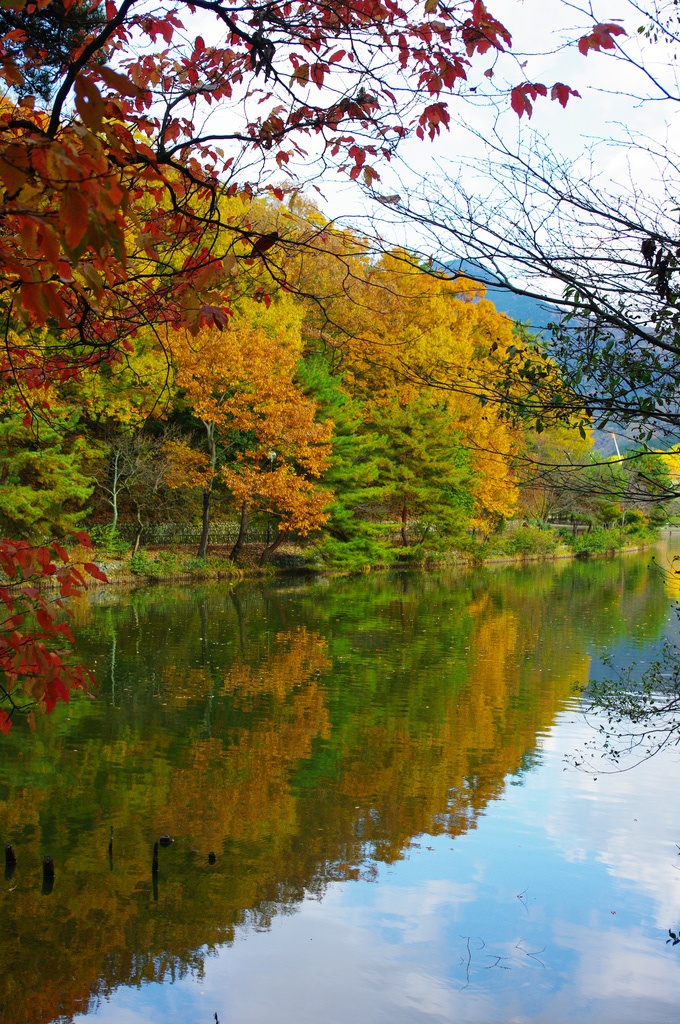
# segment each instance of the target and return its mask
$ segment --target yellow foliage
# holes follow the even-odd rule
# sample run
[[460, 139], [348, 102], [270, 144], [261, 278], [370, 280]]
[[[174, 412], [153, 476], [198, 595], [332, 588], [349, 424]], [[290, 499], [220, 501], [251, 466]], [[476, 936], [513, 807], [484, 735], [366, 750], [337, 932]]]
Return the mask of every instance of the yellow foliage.
[[516, 340], [512, 321], [484, 298], [484, 287], [465, 278], [454, 279], [423, 271], [408, 254], [395, 251], [373, 268], [361, 288], [355, 287], [355, 298], [362, 300], [355, 308], [353, 339], [350, 344], [349, 374], [352, 386], [375, 404], [389, 405], [396, 397], [403, 408], [425, 393], [433, 394], [448, 409], [451, 426], [470, 450], [474, 480], [471, 488], [477, 504], [473, 524], [489, 529], [515, 512], [518, 500], [518, 484], [512, 468], [512, 458], [522, 443], [521, 431], [500, 418], [494, 407], [480, 402], [487, 389], [489, 379]]
[[[303, 535], [327, 521], [324, 509], [331, 496], [315, 487], [309, 478], [318, 478], [328, 466], [333, 422], [315, 423], [316, 405], [297, 387], [294, 377], [302, 350], [301, 330], [303, 309], [284, 294], [267, 309], [265, 303], [243, 302], [226, 331], [204, 330], [194, 337], [185, 332], [174, 334], [169, 343], [176, 369], [176, 383], [183, 393], [185, 403], [210, 432], [217, 430], [227, 447], [232, 436], [240, 449], [222, 470], [222, 477], [240, 504], [258, 500], [264, 509], [279, 514], [281, 529], [292, 529]], [[216, 464], [215, 456], [202, 462], [182, 451], [178, 460], [186, 469], [189, 486], [200, 486], [206, 479], [207, 468]]]
[[184, 441], [178, 440], [170, 440], [164, 446], [164, 451], [168, 458], [168, 467], [165, 477], [167, 485], [172, 488], [187, 487], [205, 487], [209, 485], [214, 476], [214, 471], [210, 464], [210, 460], [205, 454], [194, 449]]

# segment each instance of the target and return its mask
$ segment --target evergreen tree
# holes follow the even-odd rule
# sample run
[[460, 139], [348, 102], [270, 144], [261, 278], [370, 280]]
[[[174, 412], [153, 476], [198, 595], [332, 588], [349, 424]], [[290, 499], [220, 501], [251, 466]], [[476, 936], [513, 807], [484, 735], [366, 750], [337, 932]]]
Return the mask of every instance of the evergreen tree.
[[333, 420], [332, 452], [323, 482], [334, 494], [320, 549], [325, 561], [334, 568], [356, 569], [368, 565], [388, 564], [391, 557], [387, 535], [389, 527], [378, 521], [388, 493], [382, 472], [384, 440], [369, 423], [365, 405], [345, 389], [340, 375], [331, 373], [327, 360], [320, 354], [303, 361], [298, 371], [298, 378], [302, 387], [318, 404], [320, 420]]
[[74, 50], [78, 49], [104, 25], [104, 19], [99, 6], [76, 2], [67, 7], [62, 0], [52, 0], [46, 6], [28, 5], [22, 10], [13, 10], [3, 7], [0, 11], [0, 33], [5, 36], [4, 46], [15, 62], [23, 78], [23, 84], [15, 84], [15, 91], [21, 96], [36, 95], [48, 103], [58, 80], [64, 73]]
[[79, 416], [78, 411], [52, 409], [49, 420], [33, 420], [32, 426], [26, 426], [22, 411], [8, 411], [0, 417], [0, 530], [4, 536], [21, 537], [40, 542], [50, 536], [67, 534], [80, 526], [94, 485], [84, 470], [89, 446], [83, 437], [75, 434]]
[[460, 535], [470, 522], [475, 505], [471, 487], [473, 480], [469, 452], [462, 446], [460, 435], [453, 427], [450, 412], [445, 405], [434, 401], [429, 395], [420, 394], [405, 403], [396, 399], [378, 409], [374, 416], [374, 426], [382, 437], [381, 479], [386, 489], [390, 510], [400, 523], [401, 542], [404, 547], [409, 545], [409, 527], [414, 527], [418, 543]]

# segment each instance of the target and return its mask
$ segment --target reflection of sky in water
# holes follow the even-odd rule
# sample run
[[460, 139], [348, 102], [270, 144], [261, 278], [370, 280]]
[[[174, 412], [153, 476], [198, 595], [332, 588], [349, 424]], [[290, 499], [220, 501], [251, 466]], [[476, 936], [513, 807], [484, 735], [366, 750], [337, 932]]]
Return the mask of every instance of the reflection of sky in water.
[[[680, 947], [665, 946], [668, 929], [680, 926], [679, 752], [670, 750], [632, 772], [593, 777], [564, 762], [598, 736], [573, 708], [573, 685], [604, 674], [600, 658], [607, 650], [620, 667], [657, 657], [664, 624], [678, 633], [662, 578], [647, 573], [648, 555], [628, 559], [565, 563], [478, 573], [404, 574], [320, 583], [145, 590], [130, 596], [111, 594], [76, 610], [84, 660], [103, 666], [99, 701], [73, 703], [65, 716], [40, 719], [34, 746], [19, 758], [19, 732], [8, 738], [18, 755], [0, 764], [0, 818], [22, 853], [15, 889], [2, 890], [4, 976], [0, 984], [0, 1022], [25, 1024], [40, 997], [44, 1022], [85, 1006], [90, 993], [109, 991], [111, 996], [90, 1012], [100, 1024], [213, 1024], [216, 1010], [221, 1024], [407, 1024], [519, 1022], [657, 1024], [680, 1016]], [[48, 848], [60, 866], [51, 900], [42, 899], [27, 869]], [[166, 831], [177, 841], [163, 856], [156, 900], [150, 880], [151, 842]], [[338, 879], [372, 877], [367, 850], [375, 851], [378, 884]], [[102, 856], [112, 822], [115, 826], [114, 864]], [[135, 985], [139, 979], [171, 976], [176, 983]], [[208, 848], [218, 850], [214, 870], [205, 861]]]
[[177, 1021], [210, 1024], [217, 1010], [221, 1024], [392, 1022], [399, 1024], [452, 1021], [468, 1024], [540, 1022], [547, 1024], [659, 1024], [676, 1020], [680, 1006], [680, 947], [666, 946], [667, 930], [680, 924], [680, 799], [680, 751], [667, 751], [631, 772], [592, 777], [567, 766], [562, 757], [587, 739], [588, 729], [577, 714], [567, 712], [541, 744], [540, 762], [481, 817], [476, 828], [457, 838], [422, 836], [413, 843], [404, 860], [379, 869], [379, 883], [333, 883], [322, 901], [307, 899], [294, 916], [276, 918], [269, 932], [241, 933], [235, 944], [207, 958], [203, 979], [188, 978], [171, 985], [118, 990], [96, 1015], [100, 1024], [169, 1024]]

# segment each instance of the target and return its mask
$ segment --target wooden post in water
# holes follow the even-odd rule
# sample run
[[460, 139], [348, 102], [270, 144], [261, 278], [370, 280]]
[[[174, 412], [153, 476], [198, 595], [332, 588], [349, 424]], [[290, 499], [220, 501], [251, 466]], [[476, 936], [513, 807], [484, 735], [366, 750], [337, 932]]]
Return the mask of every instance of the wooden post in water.
[[54, 885], [55, 872], [53, 858], [50, 856], [42, 856], [43, 879], [42, 892], [45, 896], [51, 893]]
[[10, 880], [13, 878], [17, 861], [16, 854], [12, 845], [8, 843], [5, 847], [5, 879]]
[[157, 840], [154, 844], [152, 863], [152, 893], [153, 899], [156, 903], [158, 900], [158, 856], [159, 844]]

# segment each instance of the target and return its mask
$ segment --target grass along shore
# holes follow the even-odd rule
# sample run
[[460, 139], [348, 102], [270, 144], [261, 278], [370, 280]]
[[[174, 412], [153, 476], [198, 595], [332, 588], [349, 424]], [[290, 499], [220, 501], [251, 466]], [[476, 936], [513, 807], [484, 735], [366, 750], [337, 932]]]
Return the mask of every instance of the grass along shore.
[[[151, 545], [131, 555], [129, 544], [116, 536], [102, 537], [86, 557], [99, 565], [112, 583], [136, 584], [143, 581], [188, 580], [239, 580], [266, 577], [292, 571], [338, 574], [364, 573], [391, 568], [433, 568], [446, 565], [477, 566], [570, 558], [607, 557], [623, 551], [641, 549], [652, 545], [659, 539], [659, 531], [636, 525], [595, 529], [575, 535], [570, 531], [528, 525], [496, 534], [484, 539], [468, 536], [447, 542], [414, 543], [406, 547], [384, 545], [378, 558], [370, 558], [375, 552], [350, 551], [344, 562], [326, 557], [322, 546], [313, 540], [284, 543], [267, 565], [259, 566], [260, 544], [245, 545], [241, 559], [236, 563], [229, 560], [230, 545], [212, 545], [206, 558], [196, 557], [194, 545]], [[74, 551], [75, 562], [80, 560]]]

